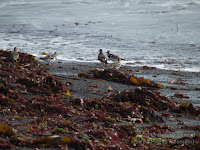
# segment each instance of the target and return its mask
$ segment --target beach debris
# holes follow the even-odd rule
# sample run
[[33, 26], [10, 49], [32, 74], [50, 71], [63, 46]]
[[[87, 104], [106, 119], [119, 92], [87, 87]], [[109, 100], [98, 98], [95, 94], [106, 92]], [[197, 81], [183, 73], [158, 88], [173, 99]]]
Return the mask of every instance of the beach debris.
[[[193, 130], [200, 131], [200, 125], [193, 125], [191, 126], [185, 125], [181, 127], [182, 129]], [[200, 134], [199, 135], [200, 137]]]
[[34, 139], [33, 139], [31, 143], [33, 143], [31, 144], [37, 146], [42, 147], [48, 147], [53, 145], [57, 143], [58, 143], [58, 142], [61, 138], [58, 136], [49, 136], [45, 137], [42, 137]]
[[142, 67], [142, 69], [146, 69], [147, 70], [152, 69], [150, 70], [154, 69], [158, 69], [155, 67], [150, 67], [145, 65], [145, 66]]
[[63, 149], [66, 150], [68, 150], [68, 145], [71, 141], [71, 138], [67, 136], [66, 136], [62, 138], [61, 141], [63, 145]]
[[[185, 148], [190, 149], [194, 148], [199, 149], [200, 141], [200, 134], [193, 137], [184, 137], [188, 140], [192, 140], [192, 143], [183, 145], [168, 142], [174, 141], [179, 142], [175, 139], [171, 138], [161, 138], [162, 134], [166, 135], [167, 132], [173, 132], [177, 129], [171, 128], [167, 125], [157, 125], [155, 122], [165, 123], [162, 117], [169, 117], [172, 112], [178, 116], [184, 117], [188, 116], [193, 117], [199, 117], [199, 107], [195, 107], [190, 103], [184, 103], [179, 104], [169, 99], [161, 94], [155, 89], [140, 87], [133, 89], [121, 91], [117, 91], [109, 88], [109, 94], [101, 98], [82, 99], [73, 97], [65, 84], [64, 84], [47, 71], [34, 57], [26, 53], [19, 52], [19, 56], [18, 63], [10, 62], [10, 56], [11, 52], [0, 50], [0, 55], [6, 59], [0, 59], [0, 123], [0, 149], [30, 149], [34, 148], [39, 149], [47, 148], [56, 149], [109, 149], [136, 149], [140, 148], [151, 149], [155, 149], [160, 146], [164, 149], [181, 149]], [[135, 78], [129, 79], [133, 76], [117, 71], [99, 70], [90, 70], [91, 72], [86, 75], [92, 78], [105, 79], [110, 78], [114, 81], [125, 83], [132, 83]], [[153, 123], [153, 125], [144, 127], [142, 131], [138, 131], [136, 124], [144, 124], [146, 123]], [[196, 129], [199, 130], [198, 128], [188, 127], [188, 130]], [[94, 84], [90, 87], [95, 88], [99, 86]], [[145, 81], [145, 84], [149, 84], [150, 81]], [[20, 92], [25, 90], [29, 93]], [[80, 75], [85, 76], [85, 72]], [[139, 83], [140, 80], [135, 80]]]
[[47, 53], [45, 52], [41, 52], [41, 55], [47, 55]]
[[180, 104], [179, 105], [179, 110], [183, 112], [191, 114], [197, 116], [200, 114], [200, 110], [194, 107], [192, 103], [190, 102], [184, 102]]
[[189, 96], [186, 96], [182, 93], [175, 93], [174, 96], [180, 98], [189, 98]]
[[188, 83], [183, 82], [181, 79], [181, 82], [179, 78], [178, 80], [172, 80], [167, 83], [172, 84], [177, 84], [186, 85]]
[[[177, 111], [178, 108], [176, 106], [174, 102], [167, 99], [167, 97], [160, 95], [160, 93], [153, 91], [148, 90], [145, 88], [137, 88], [134, 90], [127, 90], [112, 94], [107, 98], [113, 101], [122, 102], [131, 102], [135, 104], [140, 105], [143, 113], [143, 116], [148, 116], [151, 112], [152, 114], [151, 118], [152, 117], [155, 117], [154, 111], [161, 111], [169, 109], [172, 111]], [[148, 111], [149, 114], [145, 114], [146, 110], [146, 108], [147, 106], [149, 110]], [[157, 118], [159, 118], [158, 115]]]
[[102, 79], [110, 81], [117, 82], [125, 84], [133, 85], [144, 86], [154, 87], [159, 88], [163, 88], [163, 85], [154, 82], [147, 79], [145, 79], [142, 77], [138, 77], [132, 76], [124, 72], [120, 72], [119, 70], [113, 69], [106, 69], [102, 70], [98, 69], [90, 69], [85, 73], [81, 72], [77, 75], [80, 77], [83, 77], [93, 79]]
[[165, 117], [173, 117], [173, 115], [169, 113], [162, 113], [162, 115], [160, 116]]
[[112, 123], [116, 122], [116, 119], [110, 117], [106, 117], [105, 116], [104, 121], [110, 122], [114, 122]]
[[53, 131], [55, 133], [68, 133], [68, 131], [62, 128], [54, 128]]
[[72, 97], [72, 96], [71, 92], [67, 89], [67, 91], [66, 92], [62, 92], [62, 94], [70, 98]]
[[165, 134], [167, 132], [172, 132], [175, 130], [167, 125], [163, 125], [163, 126], [157, 124], [153, 124], [153, 125], [145, 127], [145, 128], [142, 129], [147, 130], [148, 130], [149, 133], [156, 133], [162, 135], [160, 134]]
[[4, 134], [5, 136], [12, 137], [14, 136], [15, 138], [17, 136], [17, 132], [14, 130], [15, 129], [10, 126], [4, 123], [0, 123], [0, 133]]

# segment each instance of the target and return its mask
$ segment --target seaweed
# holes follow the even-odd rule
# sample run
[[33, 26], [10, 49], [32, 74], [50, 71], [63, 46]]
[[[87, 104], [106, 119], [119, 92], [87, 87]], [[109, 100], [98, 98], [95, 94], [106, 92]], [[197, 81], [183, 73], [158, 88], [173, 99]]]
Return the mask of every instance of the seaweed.
[[[26, 53], [19, 53], [19, 60], [16, 62], [11, 62], [9, 58], [12, 52], [0, 50], [0, 122], [0, 149], [35, 148], [55, 148], [68, 149], [68, 147], [75, 149], [154, 149], [162, 145], [163, 149], [181, 149], [186, 148], [190, 149], [195, 148], [199, 150], [200, 136], [188, 137], [184, 138], [195, 142], [190, 145], [179, 145], [177, 140], [173, 139], [154, 136], [154, 134], [164, 134], [168, 132], [174, 132], [174, 129], [166, 125], [161, 126], [156, 124], [144, 127], [142, 131], [138, 132], [136, 124], [142, 124], [158, 122], [166, 122], [163, 118], [171, 116], [172, 112], [181, 115], [191, 115], [193, 118], [199, 116], [199, 109], [195, 107], [190, 103], [183, 103], [179, 104], [169, 99], [161, 94], [154, 88], [135, 88], [130, 90], [120, 91], [110, 90], [108, 95], [101, 98], [83, 99], [74, 97], [68, 89], [66, 85], [56, 78], [45, 69], [43, 65], [36, 61], [34, 57]], [[143, 78], [138, 78], [116, 70], [103, 70], [93, 69], [85, 73], [79, 73], [79, 77], [108, 80], [125, 84], [133, 84], [151, 87], [161, 88], [161, 85]], [[199, 131], [199, 126], [197, 127], [185, 127], [186, 130], [194, 129]], [[92, 85], [93, 88], [99, 85]]]
[[138, 77], [132, 76], [124, 72], [120, 72], [119, 70], [113, 69], [90, 69], [85, 73], [81, 72], [77, 75], [80, 77], [83, 77], [91, 79], [102, 79], [115, 82], [131, 85], [146, 86], [148, 87], [163, 88], [163, 85], [154, 82], [149, 80], [142, 77]]

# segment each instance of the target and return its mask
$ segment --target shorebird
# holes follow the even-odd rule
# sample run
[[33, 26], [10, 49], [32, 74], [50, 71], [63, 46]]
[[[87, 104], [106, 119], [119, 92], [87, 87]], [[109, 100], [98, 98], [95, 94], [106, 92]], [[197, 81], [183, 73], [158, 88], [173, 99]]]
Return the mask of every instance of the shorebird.
[[19, 54], [17, 48], [18, 47], [14, 47], [14, 51], [11, 52], [11, 60], [13, 61], [17, 61], [19, 58]]
[[118, 60], [114, 62], [109, 65], [110, 68], [114, 68], [119, 69], [121, 66], [121, 59], [118, 59]]
[[118, 56], [114, 54], [111, 54], [110, 51], [107, 51], [107, 55], [110, 60], [114, 61], [125, 60], [123, 59]]
[[53, 53], [55, 54], [51, 54], [44, 56], [46, 57], [39, 58], [46, 61], [48, 61], [48, 65], [52, 65], [50, 63], [50, 61], [55, 60], [58, 55], [58, 52]]
[[105, 55], [103, 53], [102, 49], [99, 49], [99, 52], [98, 59], [101, 63], [102, 64], [107, 64], [107, 59]]

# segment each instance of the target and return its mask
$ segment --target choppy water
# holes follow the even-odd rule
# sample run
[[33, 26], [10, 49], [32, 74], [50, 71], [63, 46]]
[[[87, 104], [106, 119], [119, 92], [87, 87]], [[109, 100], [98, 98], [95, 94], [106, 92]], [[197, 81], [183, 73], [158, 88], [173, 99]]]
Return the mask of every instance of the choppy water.
[[[123, 63], [137, 66], [146, 65], [153, 66], [165, 69], [170, 69], [190, 71], [200, 71], [200, 1], [198, 0], [0, 0], [0, 48], [13, 50], [14, 45], [18, 47], [20, 51], [27, 52], [40, 57], [40, 53], [45, 52], [52, 53], [56, 51], [60, 53], [58, 59], [69, 61], [80, 61], [97, 62], [98, 49], [102, 48], [105, 52], [108, 50], [126, 59]], [[78, 25], [74, 24], [78, 21]]]

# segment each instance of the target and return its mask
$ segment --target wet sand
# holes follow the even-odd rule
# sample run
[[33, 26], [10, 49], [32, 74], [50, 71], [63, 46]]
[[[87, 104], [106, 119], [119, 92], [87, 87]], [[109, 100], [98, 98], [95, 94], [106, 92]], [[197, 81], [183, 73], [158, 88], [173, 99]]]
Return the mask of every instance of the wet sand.
[[[138, 77], [143, 77], [150, 80], [164, 85], [164, 89], [156, 89], [163, 95], [167, 96], [171, 100], [192, 102], [196, 106], [200, 105], [200, 74], [197, 72], [185, 72], [179, 71], [163, 70], [155, 68], [141, 67], [121, 66], [120, 71], [125, 72], [131, 75]], [[81, 78], [77, 77], [79, 72], [85, 72], [89, 69], [101, 68], [100, 63], [93, 63], [71, 62], [66, 62], [54, 61], [50, 67], [43, 62], [42, 62], [47, 69], [54, 75], [58, 77], [65, 84], [67, 84], [69, 89], [74, 97], [87, 98], [96, 98], [94, 97], [100, 98], [106, 95], [109, 88], [110, 87], [113, 89], [120, 91], [129, 89], [133, 89], [139, 86], [134, 85], [127, 85], [119, 83], [111, 82], [103, 80], [96, 80]], [[185, 97], [180, 97], [175, 94], [180, 94], [182, 93]]]

